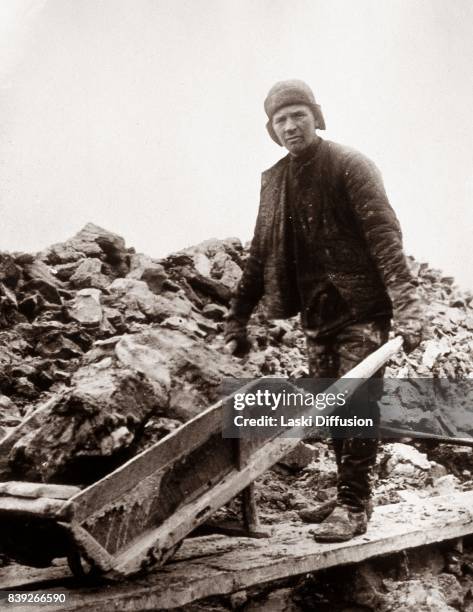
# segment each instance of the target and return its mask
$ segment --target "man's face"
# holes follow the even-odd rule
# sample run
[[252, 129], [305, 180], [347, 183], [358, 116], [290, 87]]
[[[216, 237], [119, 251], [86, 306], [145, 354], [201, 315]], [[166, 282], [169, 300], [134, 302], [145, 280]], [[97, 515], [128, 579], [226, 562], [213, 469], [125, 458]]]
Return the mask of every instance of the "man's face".
[[316, 139], [315, 128], [315, 121], [311, 108], [303, 104], [295, 104], [282, 107], [273, 115], [272, 122], [272, 126], [278, 138], [284, 147], [292, 154], [297, 156], [307, 148]]

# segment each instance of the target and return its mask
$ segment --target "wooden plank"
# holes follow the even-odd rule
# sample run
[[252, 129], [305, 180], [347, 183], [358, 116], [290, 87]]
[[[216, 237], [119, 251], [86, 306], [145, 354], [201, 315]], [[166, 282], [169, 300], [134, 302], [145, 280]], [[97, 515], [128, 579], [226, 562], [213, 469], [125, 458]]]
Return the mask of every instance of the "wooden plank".
[[[315, 542], [310, 532], [315, 526], [294, 523], [275, 526], [273, 536], [264, 540], [218, 536], [187, 539], [173, 562], [141, 579], [102, 588], [68, 590], [67, 602], [60, 609], [67, 612], [91, 611], [104, 612], [114, 609], [129, 611], [164, 609], [174, 609], [200, 599], [217, 595], [223, 595], [266, 582], [346, 564], [357, 563], [378, 556], [465, 536], [473, 533], [473, 491], [440, 497], [424, 499], [415, 504], [405, 502], [376, 508], [367, 533], [348, 542], [335, 544], [320, 544]], [[52, 612], [55, 608], [46, 604], [41, 607], [44, 612]], [[65, 589], [55, 588], [50, 592], [63, 592]], [[21, 609], [11, 604], [11, 610]]]
[[29, 567], [24, 565], [13, 563], [0, 568], [0, 591], [5, 590], [25, 587], [31, 584], [43, 583], [44, 582], [63, 581], [70, 577], [71, 573], [66, 560], [60, 560], [54, 567], [40, 568]]
[[75, 486], [28, 482], [14, 481], [0, 483], [0, 496], [5, 495], [29, 498], [35, 498], [46, 497], [52, 499], [66, 500], [80, 492], [80, 488]]
[[62, 500], [43, 498], [33, 498], [4, 496], [6, 497], [0, 497], [0, 514], [4, 512], [11, 515], [20, 514], [28, 516], [47, 518], [53, 518], [67, 520], [69, 513], [69, 509], [66, 503]]

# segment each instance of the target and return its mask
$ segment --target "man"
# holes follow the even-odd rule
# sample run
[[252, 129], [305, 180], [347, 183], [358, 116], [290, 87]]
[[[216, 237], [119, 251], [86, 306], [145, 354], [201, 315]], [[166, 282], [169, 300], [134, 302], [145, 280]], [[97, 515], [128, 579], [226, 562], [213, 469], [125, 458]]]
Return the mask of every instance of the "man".
[[[325, 129], [324, 118], [311, 89], [303, 81], [291, 80], [277, 83], [270, 90], [264, 104], [268, 118], [267, 129], [273, 141], [287, 149], [288, 154], [262, 175], [260, 206], [248, 260], [234, 297], [225, 332], [226, 341], [236, 340], [235, 355], [243, 356], [249, 349], [246, 328], [253, 309], [264, 295], [267, 314], [271, 318], [287, 318], [299, 313], [306, 337], [310, 376], [322, 378], [339, 378], [387, 340], [392, 317], [396, 333], [403, 336], [405, 350], [409, 352], [420, 343], [422, 330], [421, 316], [415, 283], [411, 275], [403, 252], [400, 225], [387, 199], [379, 171], [371, 161], [357, 151], [323, 139], [316, 133], [316, 129]], [[338, 469], [337, 498], [321, 508], [310, 507], [300, 513], [302, 519], [309, 522], [322, 522], [314, 537], [320, 541], [343, 541], [365, 532], [370, 513], [371, 482], [377, 454], [377, 435], [367, 438], [355, 433], [348, 438], [331, 431]], [[382, 390], [382, 379], [377, 391], [362, 409], [379, 423], [378, 399]]]

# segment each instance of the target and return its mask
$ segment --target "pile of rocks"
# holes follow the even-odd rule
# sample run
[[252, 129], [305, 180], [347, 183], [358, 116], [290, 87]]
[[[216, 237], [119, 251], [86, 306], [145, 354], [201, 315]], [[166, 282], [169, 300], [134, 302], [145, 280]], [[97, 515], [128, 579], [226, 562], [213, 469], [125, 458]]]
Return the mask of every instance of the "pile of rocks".
[[409, 261], [412, 272], [418, 283], [419, 293], [425, 305], [425, 317], [426, 339], [419, 348], [408, 357], [402, 356], [396, 358], [386, 374], [403, 378], [414, 377], [434, 377], [455, 379], [462, 378], [473, 378], [473, 294], [469, 291], [462, 291], [454, 285], [454, 278], [443, 275], [441, 271], [430, 268], [427, 263], [418, 263], [410, 256]]
[[[95, 480], [179, 426], [218, 399], [223, 377], [247, 378], [265, 375], [298, 377], [306, 374], [304, 339], [298, 320], [268, 322], [260, 306], [249, 327], [253, 350], [243, 361], [226, 354], [222, 334], [231, 294], [242, 273], [247, 251], [237, 239], [210, 240], [159, 260], [134, 252], [120, 237], [90, 223], [71, 239], [34, 255], [23, 253], [0, 253], [0, 435], [12, 439], [7, 455], [0, 457], [0, 471], [2, 478], [83, 484]], [[418, 377], [473, 378], [473, 297], [454, 286], [453, 279], [411, 259], [410, 263], [426, 306], [427, 340], [410, 356], [400, 354], [389, 366], [387, 376], [399, 378]], [[382, 504], [473, 488], [471, 451], [444, 446], [431, 449], [396, 442], [384, 445], [379, 457], [379, 476], [375, 489], [375, 503]], [[418, 606], [434, 610], [458, 609], [473, 588], [463, 569], [473, 567], [466, 551], [461, 572], [447, 571], [444, 561], [428, 574], [406, 580], [393, 570], [385, 576], [365, 563], [342, 577], [354, 608], [340, 600], [340, 609], [412, 609]], [[335, 494], [336, 469], [333, 454], [324, 440], [301, 444], [284, 462], [260, 477], [257, 489], [258, 504], [265, 523], [297, 519], [297, 509], [315, 498], [323, 501]], [[216, 604], [215, 609], [259, 609], [332, 609], [341, 580], [335, 570], [319, 577], [257, 595], [235, 594], [230, 604]], [[460, 431], [472, 434], [468, 411], [462, 411], [462, 425], [449, 423], [454, 435]], [[239, 513], [238, 499], [220, 512]]]
[[[83, 481], [86, 474], [100, 475], [186, 421], [218, 398], [220, 381], [225, 377], [300, 376], [306, 374], [304, 339], [297, 319], [267, 322], [260, 306], [249, 327], [253, 349], [247, 359], [239, 360], [225, 353], [222, 332], [232, 292], [241, 275], [247, 252], [238, 239], [210, 240], [157, 261], [126, 246], [123, 238], [89, 223], [74, 237], [34, 255], [23, 253], [0, 253], [0, 435], [6, 435], [29, 414], [41, 407], [34, 426], [26, 426], [8, 454], [8, 465], [15, 477], [54, 482]], [[428, 338], [411, 356], [400, 355], [388, 370], [390, 376], [473, 376], [473, 298], [455, 288], [452, 279], [412, 260], [411, 264], [427, 306]]]
[[[240, 256], [231, 244], [215, 243], [214, 258], [222, 281], [200, 274], [190, 255], [184, 253], [169, 257], [161, 263], [126, 247], [123, 239], [92, 224], [88, 225], [69, 241], [55, 245], [34, 256], [21, 253], [0, 253], [0, 434], [4, 435], [37, 408], [41, 408], [33, 426], [26, 426], [9, 454], [8, 463], [15, 477], [56, 482], [83, 481], [86, 474], [98, 476], [137, 450], [139, 444], [150, 443], [191, 417], [217, 399], [221, 379], [225, 376], [244, 376], [243, 366], [229, 356], [222, 355], [220, 333], [230, 294], [228, 276], [233, 258]], [[205, 256], [203, 252], [198, 255], [201, 262]]]

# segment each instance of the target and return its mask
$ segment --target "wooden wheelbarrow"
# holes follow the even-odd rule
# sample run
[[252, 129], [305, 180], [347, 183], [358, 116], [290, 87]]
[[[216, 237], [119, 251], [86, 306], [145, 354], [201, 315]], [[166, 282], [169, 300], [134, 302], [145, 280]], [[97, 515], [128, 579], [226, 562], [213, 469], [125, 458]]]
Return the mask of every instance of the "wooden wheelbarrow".
[[[24, 564], [47, 567], [56, 557], [67, 557], [73, 574], [83, 576], [89, 570], [112, 579], [133, 575], [165, 562], [174, 552], [187, 535], [206, 522], [213, 513], [237, 495], [242, 494], [244, 524], [248, 535], [261, 536], [263, 532], [259, 525], [253, 494], [252, 482], [295, 447], [301, 439], [311, 434], [312, 429], [302, 428], [291, 430], [292, 437], [281, 436], [256, 439], [227, 439], [222, 437], [223, 410], [228, 397], [218, 402], [111, 473], [83, 490], [77, 487], [23, 482], [0, 482], [0, 552]], [[371, 376], [402, 348], [402, 338], [395, 338], [380, 348], [343, 377], [343, 386], [352, 392], [361, 384], [360, 380]], [[0, 456], [5, 453], [12, 440], [10, 435], [0, 445]], [[260, 381], [255, 381], [239, 389], [238, 393], [251, 391]], [[300, 389], [289, 383], [283, 383], [299, 393]]]

